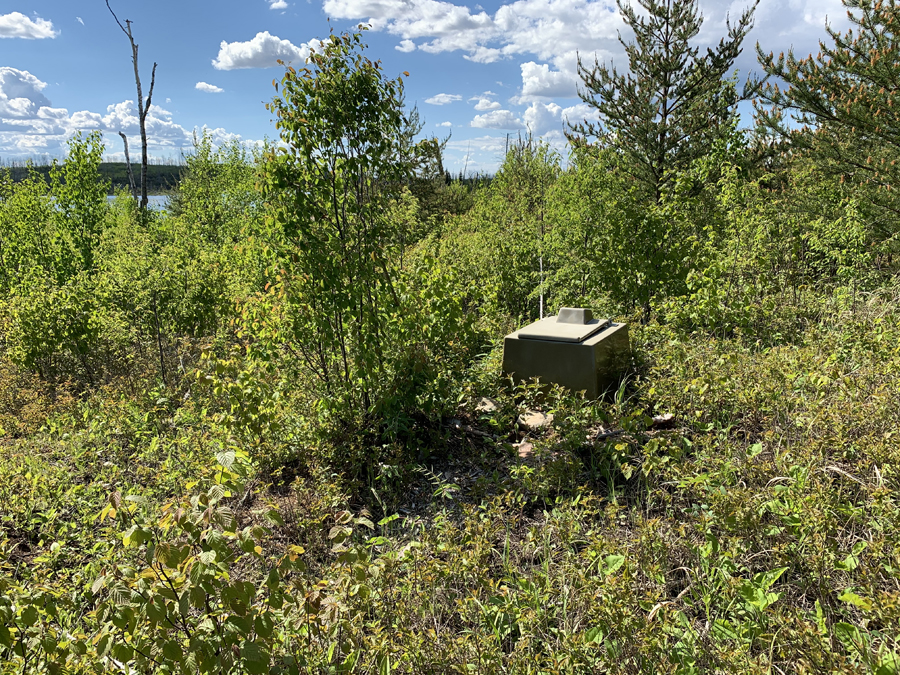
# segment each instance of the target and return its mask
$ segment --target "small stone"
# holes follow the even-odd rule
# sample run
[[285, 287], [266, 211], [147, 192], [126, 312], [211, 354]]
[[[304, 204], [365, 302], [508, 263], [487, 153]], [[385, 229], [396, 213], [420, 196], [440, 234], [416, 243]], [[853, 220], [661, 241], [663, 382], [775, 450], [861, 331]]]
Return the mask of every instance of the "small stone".
[[518, 448], [517, 449], [517, 453], [519, 458], [525, 459], [529, 457], [533, 454], [533, 444], [527, 441], [523, 441], [514, 447]]
[[518, 420], [519, 424], [524, 427], [531, 430], [538, 430], [550, 426], [553, 420], [553, 415], [544, 413], [536, 410], [527, 410], [518, 416]]
[[498, 406], [497, 402], [490, 398], [486, 397], [482, 397], [477, 404], [475, 408], [476, 412], [481, 413], [492, 413], [498, 411]]
[[652, 419], [652, 426], [658, 428], [668, 428], [674, 425], [674, 415], [671, 413], [666, 413], [666, 414], [654, 416]]

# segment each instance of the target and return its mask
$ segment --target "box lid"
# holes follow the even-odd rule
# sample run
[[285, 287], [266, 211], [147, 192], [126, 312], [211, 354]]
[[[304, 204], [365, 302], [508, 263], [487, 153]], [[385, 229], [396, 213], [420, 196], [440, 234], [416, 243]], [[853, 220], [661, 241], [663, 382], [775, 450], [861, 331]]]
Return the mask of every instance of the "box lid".
[[576, 308], [561, 308], [559, 315], [549, 317], [533, 323], [517, 331], [519, 338], [575, 343], [581, 342], [605, 327], [610, 323], [608, 319], [593, 319], [591, 310]]

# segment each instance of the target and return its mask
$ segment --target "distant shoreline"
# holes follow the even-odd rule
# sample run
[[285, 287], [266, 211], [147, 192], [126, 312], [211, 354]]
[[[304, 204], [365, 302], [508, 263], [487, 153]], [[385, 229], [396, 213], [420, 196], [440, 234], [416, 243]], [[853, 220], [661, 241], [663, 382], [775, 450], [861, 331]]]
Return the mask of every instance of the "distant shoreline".
[[[149, 164], [148, 169], [148, 192], [157, 194], [167, 192], [176, 188], [180, 180], [183, 165], [177, 164]], [[102, 180], [110, 182], [109, 194], [113, 194], [118, 190], [129, 190], [126, 162], [102, 162], [99, 168]], [[0, 172], [9, 171], [13, 181], [18, 182], [24, 181], [32, 170], [49, 182], [50, 164], [27, 166], [0, 166]], [[140, 180], [140, 164], [132, 163], [132, 168], [136, 180]]]
[[[148, 194], [148, 199], [150, 208], [167, 208], [170, 202], [170, 196], [167, 194]], [[107, 201], [112, 202], [116, 197], [116, 195], [112, 194], [107, 195]]]

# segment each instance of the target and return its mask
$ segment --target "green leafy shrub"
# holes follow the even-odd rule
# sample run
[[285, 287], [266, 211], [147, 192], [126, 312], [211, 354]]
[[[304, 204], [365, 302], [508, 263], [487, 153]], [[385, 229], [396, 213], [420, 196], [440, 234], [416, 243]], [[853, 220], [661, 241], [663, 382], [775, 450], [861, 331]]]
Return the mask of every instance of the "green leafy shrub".
[[736, 331], [767, 341], [794, 340], [823, 310], [822, 293], [845, 287], [854, 295], [876, 283], [879, 273], [875, 268], [869, 233], [853, 198], [843, 190], [834, 188], [800, 169], [791, 174], [788, 194], [775, 195], [767, 186], [771, 176], [748, 182], [732, 167], [719, 182], [716, 198], [722, 226], [703, 242], [703, 251], [687, 275], [685, 292], [670, 296], [661, 307], [665, 319], [684, 330], [700, 329], [728, 336]]
[[270, 104], [286, 147], [271, 149], [264, 158], [263, 181], [269, 221], [285, 234], [288, 243], [283, 255], [285, 272], [276, 283], [286, 309], [271, 340], [287, 345], [305, 377], [328, 433], [350, 447], [362, 443], [359, 453], [408, 432], [415, 411], [429, 418], [446, 405], [438, 400], [448, 388], [447, 358], [458, 359], [468, 346], [465, 317], [448, 284], [428, 263], [405, 269], [404, 256], [415, 199], [402, 187], [413, 173], [405, 145], [401, 79], [386, 80], [379, 65], [364, 57], [360, 35], [333, 36], [310, 59], [310, 68], [299, 71], [289, 68], [282, 81], [279, 96]]
[[289, 298], [293, 311], [294, 344], [301, 348], [306, 368], [314, 375], [326, 398], [353, 414], [365, 413], [382, 395], [385, 350], [391, 338], [385, 327], [391, 316], [401, 308], [395, 283], [396, 237], [386, 211], [398, 187], [410, 170], [398, 161], [403, 120], [400, 105], [402, 82], [383, 78], [379, 65], [362, 56], [360, 35], [333, 36], [324, 43], [322, 52], [310, 56], [311, 69], [288, 69], [281, 84], [280, 96], [268, 106], [278, 118], [276, 125], [286, 146], [267, 153], [262, 186], [270, 207], [268, 215], [292, 241]]
[[51, 224], [52, 204], [47, 186], [38, 174], [32, 172], [25, 180], [14, 184], [7, 174], [0, 177], [0, 267], [2, 271], [3, 292], [7, 293], [19, 284], [22, 278], [34, 267], [53, 274], [60, 264], [60, 234]]
[[497, 174], [488, 186], [476, 192], [473, 208], [447, 225], [440, 240], [423, 244], [424, 248], [453, 270], [458, 286], [455, 292], [464, 298], [464, 306], [489, 321], [511, 319], [516, 323], [541, 315], [542, 292], [551, 295], [549, 280], [553, 272], [552, 262], [545, 248], [555, 224], [549, 214], [549, 194], [560, 172], [560, 158], [547, 144], [520, 140], [509, 151]]
[[260, 194], [256, 187], [257, 156], [251, 155], [239, 141], [235, 140], [216, 148], [208, 130], [204, 129], [199, 136], [195, 133], [193, 152], [187, 155], [177, 188], [172, 194], [169, 207], [173, 215], [191, 225], [193, 235], [205, 243], [217, 247], [225, 243], [233, 244], [254, 233], [258, 233], [263, 221], [263, 207]]
[[102, 381], [107, 372], [107, 367], [122, 358], [130, 343], [128, 332], [119, 315], [114, 309], [104, 305], [98, 294], [95, 279], [85, 273], [69, 279], [65, 284], [60, 285], [37, 270], [22, 280], [17, 293], [7, 300], [4, 312], [8, 323], [5, 333], [8, 353], [15, 362], [25, 368], [33, 370], [50, 380], [63, 380], [70, 378], [92, 384]]

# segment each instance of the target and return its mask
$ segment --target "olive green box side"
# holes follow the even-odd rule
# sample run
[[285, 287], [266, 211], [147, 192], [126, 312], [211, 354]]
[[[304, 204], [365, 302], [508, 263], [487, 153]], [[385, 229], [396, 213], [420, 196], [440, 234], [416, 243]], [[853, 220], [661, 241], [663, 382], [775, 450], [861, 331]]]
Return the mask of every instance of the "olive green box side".
[[503, 373], [512, 375], [517, 382], [539, 377], [541, 382], [558, 384], [574, 392], [583, 391], [588, 398], [597, 398], [607, 390], [615, 387], [618, 377], [627, 367], [630, 356], [630, 347], [627, 324], [615, 323], [580, 343], [569, 343], [547, 340], [520, 338], [517, 331], [505, 337], [502, 367]]

